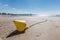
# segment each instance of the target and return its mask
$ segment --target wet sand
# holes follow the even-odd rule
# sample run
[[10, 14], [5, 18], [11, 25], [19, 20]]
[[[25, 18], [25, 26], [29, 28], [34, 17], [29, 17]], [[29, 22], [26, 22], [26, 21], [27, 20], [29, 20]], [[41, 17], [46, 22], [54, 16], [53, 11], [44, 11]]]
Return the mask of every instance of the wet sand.
[[[21, 16], [15, 17], [11, 16], [13, 17], [9, 16], [11, 17], [3, 16], [0, 15], [0, 38], [3, 40], [60, 40], [60, 17], [39, 17], [31, 16], [33, 17], [27, 16]], [[25, 31], [25, 33], [23, 33], [11, 36], [11, 37], [6, 38], [9, 34], [16, 30], [16, 28], [13, 22], [13, 20], [16, 20], [14, 19], [21, 20], [25, 20], [27, 24], [27, 27], [29, 27], [33, 24], [34, 24], [36, 25], [34, 25], [30, 28]], [[37, 24], [35, 24], [36, 22]]]

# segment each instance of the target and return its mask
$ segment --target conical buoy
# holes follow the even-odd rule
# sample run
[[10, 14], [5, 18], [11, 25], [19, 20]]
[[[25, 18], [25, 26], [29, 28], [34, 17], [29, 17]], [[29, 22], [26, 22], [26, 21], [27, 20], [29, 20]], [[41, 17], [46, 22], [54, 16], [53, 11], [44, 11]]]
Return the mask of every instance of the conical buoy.
[[16, 27], [19, 32], [23, 32], [26, 28], [26, 21], [22, 20], [13, 20], [14, 23]]

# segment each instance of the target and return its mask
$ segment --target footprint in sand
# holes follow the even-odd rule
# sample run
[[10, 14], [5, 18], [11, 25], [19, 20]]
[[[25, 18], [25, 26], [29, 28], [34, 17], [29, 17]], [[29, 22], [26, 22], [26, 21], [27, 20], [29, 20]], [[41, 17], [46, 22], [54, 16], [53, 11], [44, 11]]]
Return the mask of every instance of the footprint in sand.
[[36, 37], [40, 37], [41, 36], [41, 32], [40, 34], [36, 35]]
[[1, 37], [0, 40], [2, 40]]

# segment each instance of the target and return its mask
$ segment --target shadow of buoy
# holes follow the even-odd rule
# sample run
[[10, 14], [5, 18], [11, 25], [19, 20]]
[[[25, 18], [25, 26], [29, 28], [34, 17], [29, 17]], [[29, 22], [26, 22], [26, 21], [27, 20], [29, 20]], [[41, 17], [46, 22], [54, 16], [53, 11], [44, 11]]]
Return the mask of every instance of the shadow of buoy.
[[17, 30], [14, 31], [7, 36], [6, 38], [11, 37], [16, 35], [25, 33], [25, 30], [21, 32], [20, 32]]

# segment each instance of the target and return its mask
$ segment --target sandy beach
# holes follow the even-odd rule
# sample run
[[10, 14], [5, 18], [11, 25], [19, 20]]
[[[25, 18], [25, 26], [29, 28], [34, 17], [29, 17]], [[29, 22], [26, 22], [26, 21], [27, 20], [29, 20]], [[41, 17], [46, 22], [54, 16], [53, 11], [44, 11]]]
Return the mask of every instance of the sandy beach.
[[[15, 17], [11, 16], [7, 17], [9, 16], [4, 16], [0, 15], [0, 38], [3, 40], [60, 40], [60, 17], [44, 17], [30, 16], [17, 16]], [[13, 22], [13, 20], [17, 20], [15, 19], [20, 20], [25, 20], [27, 24], [28, 25], [25, 27], [29, 27], [29, 26], [38, 22], [42, 22], [40, 23], [39, 23], [26, 30], [25, 33], [19, 34], [6, 38], [6, 36], [7, 36], [15, 30], [16, 30], [16, 28]]]

